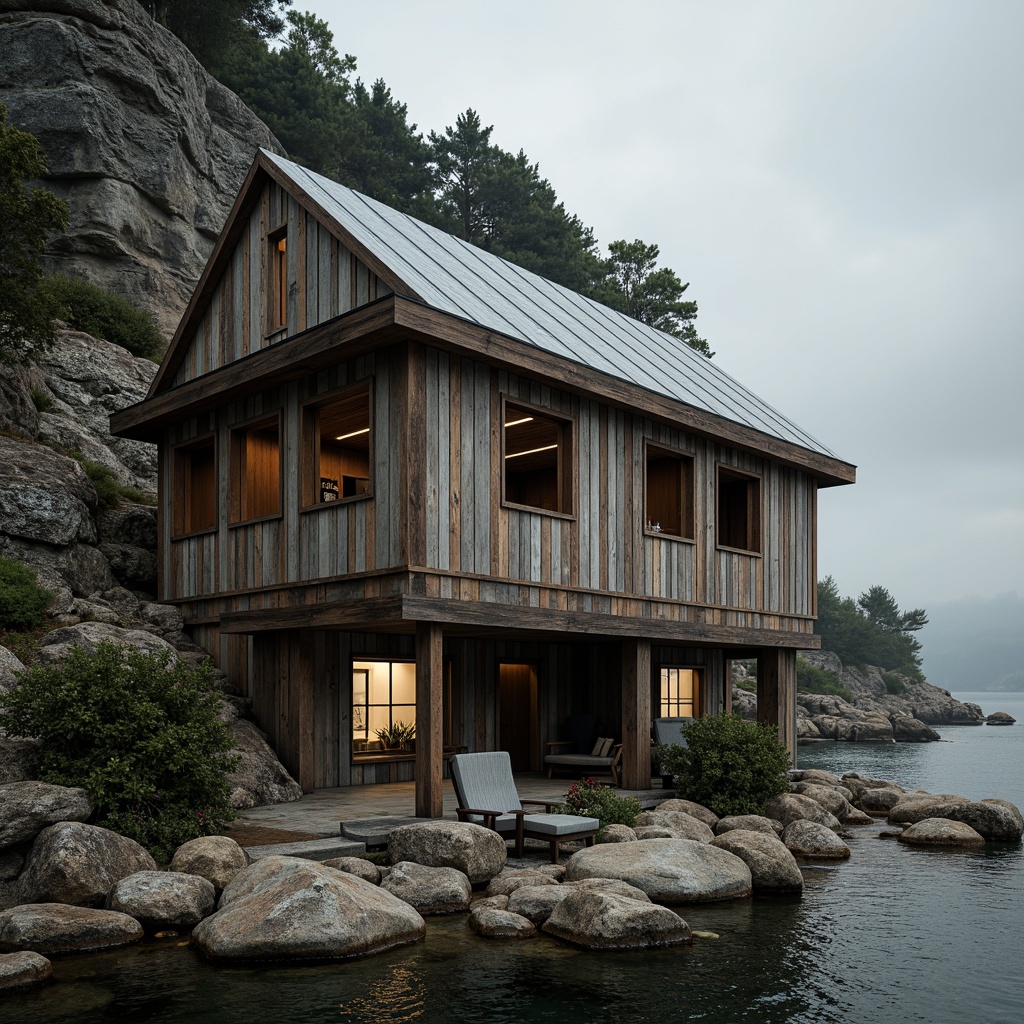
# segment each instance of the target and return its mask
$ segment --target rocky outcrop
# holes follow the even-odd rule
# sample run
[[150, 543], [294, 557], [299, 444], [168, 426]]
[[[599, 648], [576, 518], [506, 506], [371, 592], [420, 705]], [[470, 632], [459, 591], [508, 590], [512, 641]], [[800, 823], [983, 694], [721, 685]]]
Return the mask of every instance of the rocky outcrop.
[[223, 893], [218, 912], [204, 920], [192, 933], [192, 943], [206, 956], [213, 959], [260, 960], [288, 958], [340, 958], [369, 955], [421, 940], [425, 934], [425, 923], [418, 912], [402, 900], [357, 876], [294, 858], [272, 856], [260, 860], [237, 875]]
[[0, 0], [0, 81], [11, 123], [36, 135], [50, 160], [46, 185], [70, 204], [70, 229], [49, 244], [48, 264], [113, 288], [155, 314], [162, 329], [170, 335], [186, 305], [257, 148], [281, 149], [267, 128], [234, 94], [214, 80], [175, 36], [157, 24], [135, 0], [41, 0], [30, 5]]

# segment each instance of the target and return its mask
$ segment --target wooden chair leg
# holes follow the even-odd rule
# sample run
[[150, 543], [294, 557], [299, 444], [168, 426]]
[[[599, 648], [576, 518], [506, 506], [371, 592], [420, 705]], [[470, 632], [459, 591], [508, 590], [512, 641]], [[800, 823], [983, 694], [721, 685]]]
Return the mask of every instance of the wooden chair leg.
[[522, 857], [524, 849], [524, 826], [522, 816], [519, 816], [516, 823], [515, 842], [515, 853], [516, 857]]
[[559, 842], [557, 839], [552, 841], [551, 846], [551, 859], [552, 863], [557, 864], [559, 863]]

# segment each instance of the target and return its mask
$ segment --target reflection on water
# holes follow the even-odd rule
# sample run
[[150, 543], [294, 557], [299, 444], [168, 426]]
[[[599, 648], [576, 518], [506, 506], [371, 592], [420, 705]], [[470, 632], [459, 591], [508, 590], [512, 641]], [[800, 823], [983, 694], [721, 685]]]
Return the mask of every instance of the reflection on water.
[[[805, 868], [804, 895], [679, 909], [694, 930], [715, 932], [718, 939], [695, 939], [693, 946], [633, 953], [585, 953], [544, 936], [516, 943], [480, 939], [468, 929], [464, 916], [429, 919], [427, 942], [358, 962], [262, 967], [222, 967], [201, 962], [189, 949], [171, 943], [54, 961], [56, 984], [26, 995], [6, 996], [0, 1004], [1, 1024], [108, 1024], [113, 1021], [160, 1024], [322, 1024], [381, 1024], [458, 1022], [496, 1024], [576, 1021], [615, 1024], [650, 1021], [753, 1022], [760, 1024], [901, 1024], [905, 1021], [984, 1021], [988, 1024], [1019, 1024], [1024, 998], [1020, 921], [1024, 920], [1024, 854], [1019, 847], [990, 846], [976, 853], [921, 850], [878, 838], [880, 824], [858, 828], [850, 839], [852, 858], [845, 864]], [[827, 744], [800, 749], [800, 765], [903, 780], [909, 785], [979, 797], [1000, 796], [1024, 806], [1024, 727], [947, 729], [938, 744], [882, 746]], [[1024, 722], [1008, 700], [998, 703]]]

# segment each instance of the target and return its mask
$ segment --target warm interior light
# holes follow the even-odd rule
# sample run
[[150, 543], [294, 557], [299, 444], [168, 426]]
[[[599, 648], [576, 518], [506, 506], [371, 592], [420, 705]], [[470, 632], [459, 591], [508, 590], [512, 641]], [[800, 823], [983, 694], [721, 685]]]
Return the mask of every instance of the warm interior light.
[[526, 416], [515, 420], [506, 422], [504, 425], [506, 428], [514, 426], [533, 421], [534, 417], [530, 416]]
[[516, 453], [506, 454], [505, 458], [508, 459], [559, 448], [557, 443]]
[[370, 429], [369, 427], [361, 429], [336, 437], [336, 440], [340, 441], [352, 438], [360, 435], [369, 433]]

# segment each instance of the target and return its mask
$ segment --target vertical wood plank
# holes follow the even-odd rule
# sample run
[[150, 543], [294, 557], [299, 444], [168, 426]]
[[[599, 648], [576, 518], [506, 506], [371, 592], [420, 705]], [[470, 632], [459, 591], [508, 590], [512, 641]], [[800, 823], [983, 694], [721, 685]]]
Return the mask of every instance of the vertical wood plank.
[[649, 640], [629, 638], [621, 642], [622, 669], [621, 700], [622, 734], [621, 784], [623, 789], [648, 789], [651, 781], [651, 746], [650, 742], [651, 714], [651, 646]]
[[443, 721], [442, 704], [443, 690], [442, 627], [438, 623], [418, 622], [416, 632], [416, 746], [415, 769], [415, 813], [417, 817], [438, 818], [443, 817], [443, 765], [442, 761]]

